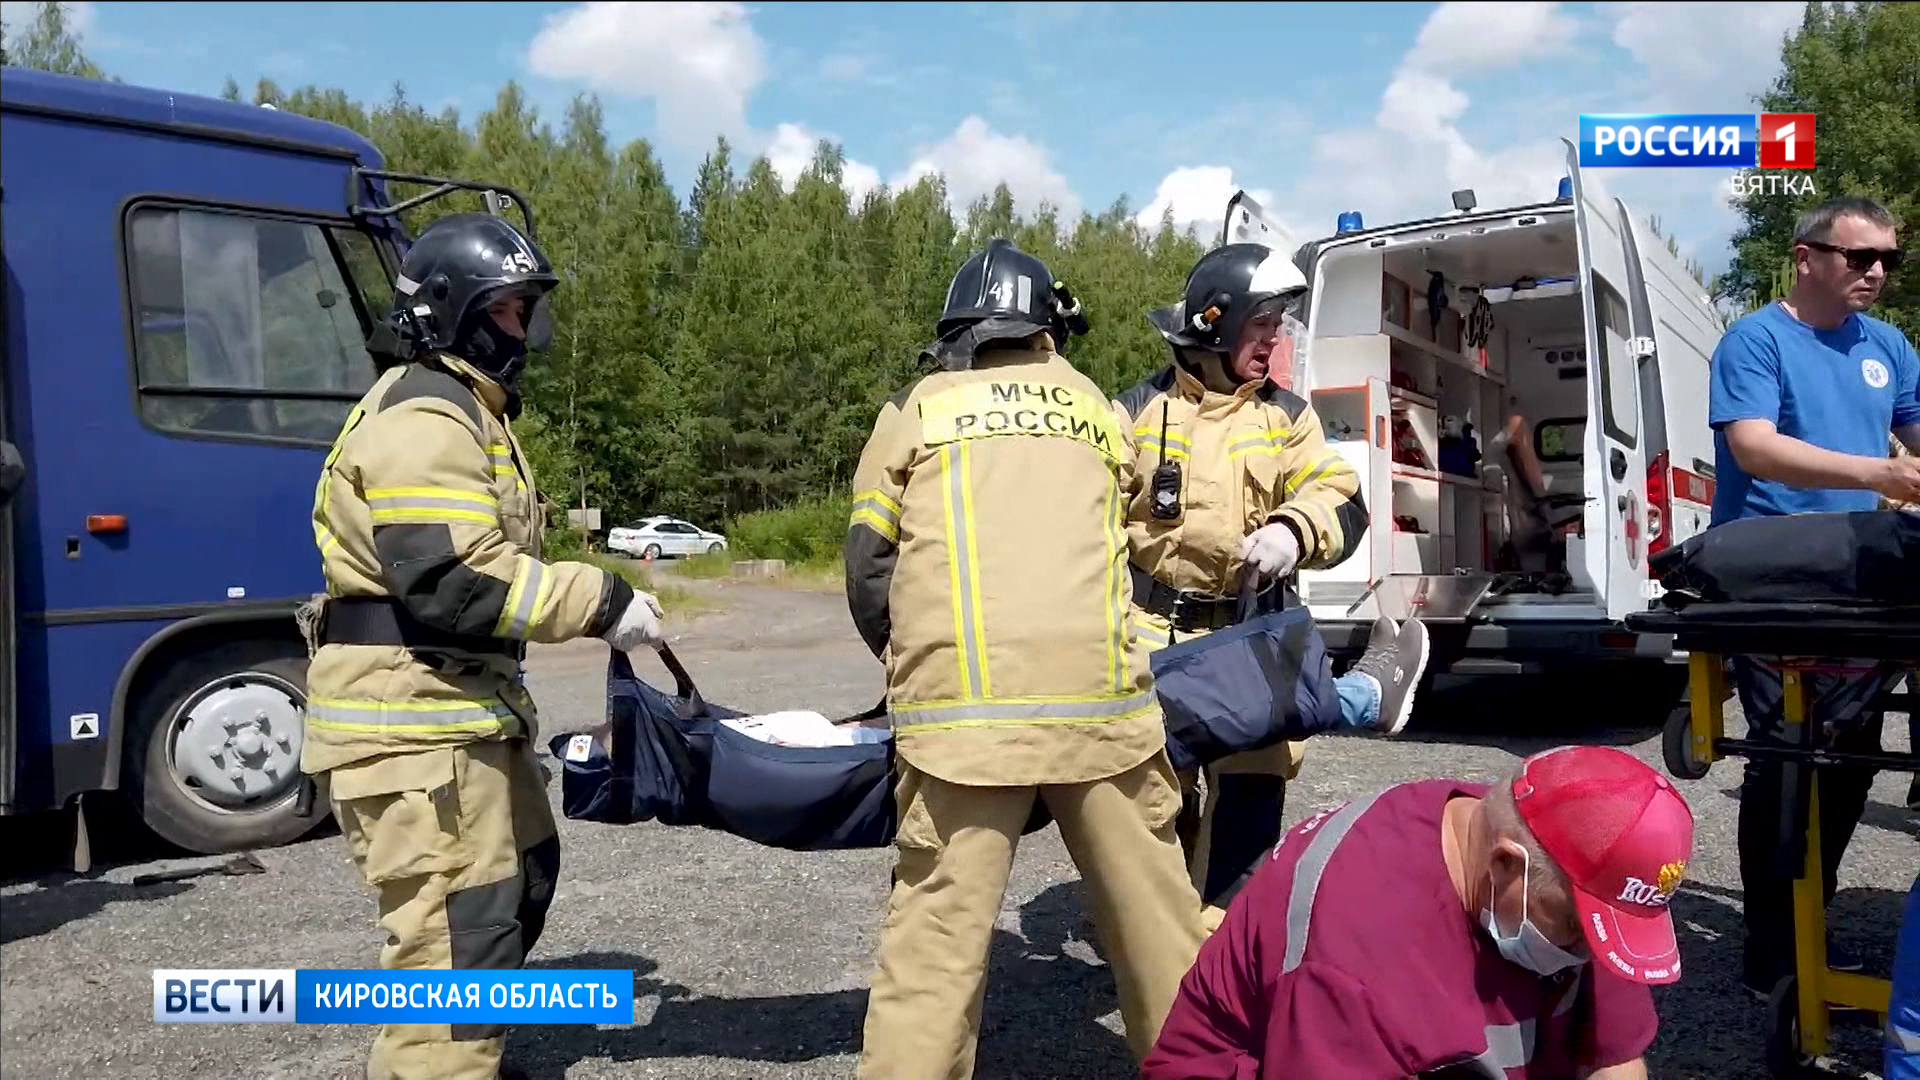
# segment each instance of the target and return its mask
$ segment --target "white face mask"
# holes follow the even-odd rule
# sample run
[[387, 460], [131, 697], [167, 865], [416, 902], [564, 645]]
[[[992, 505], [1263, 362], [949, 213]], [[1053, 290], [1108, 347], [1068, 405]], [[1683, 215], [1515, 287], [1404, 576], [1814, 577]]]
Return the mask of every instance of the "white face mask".
[[1528, 915], [1530, 904], [1530, 859], [1523, 850], [1522, 920], [1518, 931], [1510, 937], [1502, 933], [1490, 902], [1482, 907], [1482, 919], [1485, 928], [1505, 959], [1541, 976], [1551, 976], [1562, 970], [1585, 963], [1587, 958], [1560, 948], [1539, 931]]

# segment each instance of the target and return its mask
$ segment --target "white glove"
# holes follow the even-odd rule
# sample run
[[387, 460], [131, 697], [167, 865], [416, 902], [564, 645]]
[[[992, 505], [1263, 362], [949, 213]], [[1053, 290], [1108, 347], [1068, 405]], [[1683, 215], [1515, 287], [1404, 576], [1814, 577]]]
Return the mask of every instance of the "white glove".
[[1276, 522], [1258, 529], [1243, 540], [1240, 549], [1240, 558], [1254, 567], [1265, 580], [1283, 577], [1293, 570], [1300, 558], [1299, 542], [1291, 529], [1284, 523]]
[[646, 592], [636, 591], [633, 598], [614, 625], [602, 637], [614, 648], [624, 653], [642, 645], [657, 646], [664, 640], [660, 620], [664, 616], [664, 612], [655, 597]]

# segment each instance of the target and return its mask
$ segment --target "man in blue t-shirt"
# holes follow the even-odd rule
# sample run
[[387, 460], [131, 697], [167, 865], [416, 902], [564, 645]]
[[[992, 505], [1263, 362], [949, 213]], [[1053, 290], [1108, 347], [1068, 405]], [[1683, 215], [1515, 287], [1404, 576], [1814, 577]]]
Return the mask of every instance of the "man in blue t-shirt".
[[[1716, 433], [1716, 484], [1712, 524], [1765, 515], [1876, 510], [1882, 497], [1900, 501], [1920, 499], [1920, 459], [1888, 457], [1889, 432], [1920, 452], [1920, 362], [1912, 345], [1892, 325], [1864, 314], [1902, 259], [1892, 215], [1872, 199], [1840, 197], [1803, 214], [1797, 223], [1792, 253], [1797, 277], [1788, 297], [1740, 319], [1726, 333], [1712, 357], [1709, 421]], [[1763, 997], [1793, 968], [1791, 884], [1799, 869], [1780, 835], [1784, 794], [1780, 763], [1748, 760], [1742, 780], [1739, 837], [1746, 935], [1744, 984]], [[1859, 674], [1816, 674], [1809, 679], [1814, 718], [1840, 726], [1835, 748], [1879, 751], [1879, 717], [1859, 722], [1866, 705], [1885, 688], [1888, 679], [1864, 660]], [[1826, 895], [1834, 894], [1838, 862], [1861, 816], [1874, 775], [1869, 769], [1823, 769], [1819, 794]], [[1733, 657], [1733, 670], [1751, 738], [1784, 741], [1779, 671], [1747, 657]], [[1829, 946], [1830, 965], [1857, 971], [1858, 960]]]

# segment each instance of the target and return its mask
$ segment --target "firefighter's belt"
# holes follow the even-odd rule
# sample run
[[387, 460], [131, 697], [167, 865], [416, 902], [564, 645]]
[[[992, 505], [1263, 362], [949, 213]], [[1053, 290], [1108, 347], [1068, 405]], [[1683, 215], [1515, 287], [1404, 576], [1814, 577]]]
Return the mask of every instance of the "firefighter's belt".
[[[1241, 621], [1237, 613], [1238, 598], [1175, 588], [1130, 565], [1134, 602], [1144, 610], [1168, 619], [1174, 630], [1187, 633], [1222, 629]], [[1276, 581], [1257, 595], [1252, 618], [1284, 608], [1284, 581]]]
[[478, 654], [519, 655], [518, 643], [510, 639], [479, 635], [456, 634], [426, 625], [413, 617], [398, 600], [387, 597], [334, 597], [326, 602], [319, 638], [322, 644], [353, 645], [379, 645], [429, 651], [457, 651]]

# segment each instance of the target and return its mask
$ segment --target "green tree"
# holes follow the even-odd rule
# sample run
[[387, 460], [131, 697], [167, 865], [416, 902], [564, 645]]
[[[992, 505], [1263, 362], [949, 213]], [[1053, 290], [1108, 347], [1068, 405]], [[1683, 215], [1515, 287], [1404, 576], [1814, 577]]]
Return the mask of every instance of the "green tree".
[[8, 65], [95, 79], [107, 79], [106, 73], [87, 57], [76, 34], [72, 31], [64, 3], [42, 2], [30, 24], [17, 34], [9, 34], [4, 26], [0, 24], [0, 40], [7, 41], [2, 61]]
[[[614, 147], [595, 98], [575, 98], [553, 131], [509, 82], [489, 110], [466, 123], [454, 109], [431, 115], [396, 85], [387, 101], [371, 107], [329, 88], [306, 86], [288, 91], [262, 79], [253, 100], [342, 124], [367, 135], [392, 170], [508, 183], [534, 202], [538, 238], [564, 278], [551, 303], [557, 339], [526, 373], [519, 430], [548, 498], [562, 507], [599, 507], [606, 525], [664, 512], [728, 527], [757, 512], [806, 502], [815, 509], [790, 516], [806, 530], [840, 529], [853, 468], [881, 402], [927, 369], [919, 350], [932, 340], [948, 283], [963, 258], [1002, 235], [1045, 259], [1082, 299], [1094, 330], [1068, 352], [1073, 362], [1114, 393], [1166, 362], [1168, 350], [1144, 319], [1146, 308], [1173, 301], [1203, 246], [1165, 218], [1152, 233], [1140, 228], [1124, 200], [1066, 226], [1050, 205], [1024, 218], [1004, 184], [973, 203], [958, 221], [940, 176], [848, 198], [841, 148], [823, 141], [789, 190], [764, 156], [747, 161], [723, 138], [706, 157], [682, 205], [647, 142]], [[404, 213], [403, 224], [414, 235], [440, 215], [479, 208], [478, 199], [461, 192]], [[832, 548], [838, 539], [808, 534], [801, 548]], [[743, 529], [781, 531], [764, 518], [748, 517]], [[388, 197], [406, 199], [421, 189], [396, 182]], [[239, 101], [240, 88], [230, 80], [224, 96]]]
[[[1816, 113], [1817, 152], [1811, 177], [1818, 196], [1764, 193], [1745, 196], [1739, 207], [1744, 223], [1733, 239], [1737, 255], [1720, 284], [1722, 293], [1752, 308], [1784, 294], [1793, 280], [1788, 254], [1795, 217], [1822, 199], [1842, 194], [1866, 195], [1882, 201], [1902, 223], [1902, 242], [1909, 252], [1920, 250], [1915, 238], [1920, 229], [1920, 107], [1920, 4], [1873, 2], [1848, 4], [1809, 2], [1800, 29], [1782, 44], [1782, 73], [1757, 102], [1764, 111]], [[1920, 276], [1907, 269], [1889, 281], [1872, 313], [1899, 326], [1909, 337], [1920, 338]]]

